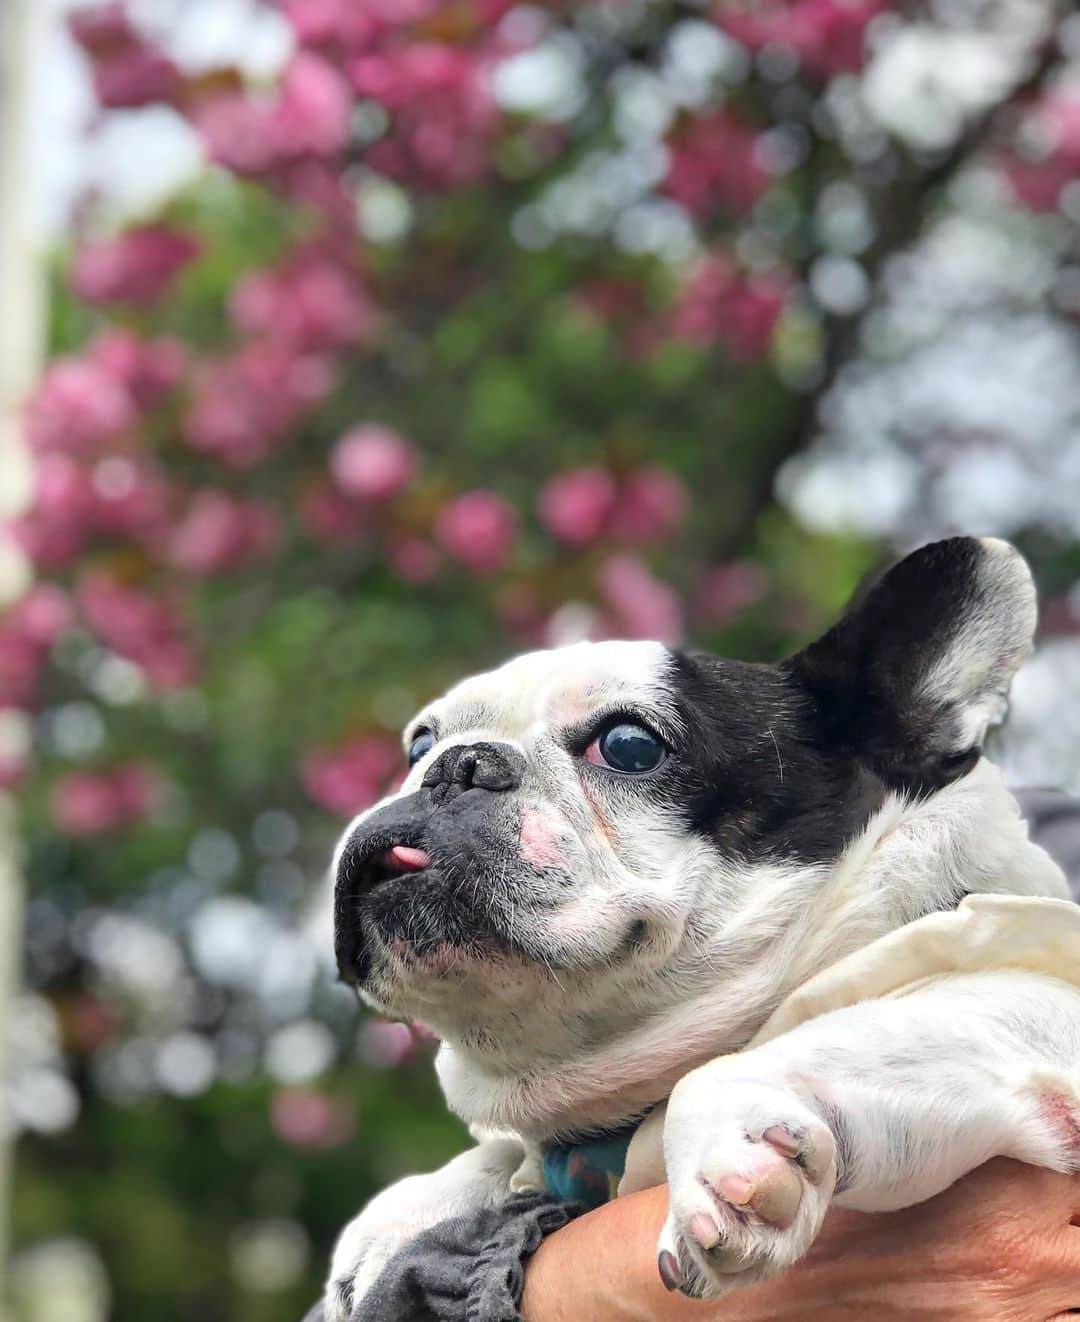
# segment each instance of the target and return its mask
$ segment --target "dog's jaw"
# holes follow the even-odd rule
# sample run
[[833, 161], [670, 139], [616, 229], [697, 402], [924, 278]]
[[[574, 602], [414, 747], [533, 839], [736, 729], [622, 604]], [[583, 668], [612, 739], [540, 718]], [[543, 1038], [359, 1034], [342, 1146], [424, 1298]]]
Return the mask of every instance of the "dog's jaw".
[[703, 956], [719, 975], [705, 991], [680, 999], [678, 961], [672, 965], [672, 1005], [662, 1014], [641, 1006], [641, 1023], [595, 1049], [565, 1060], [523, 1062], [520, 1042], [512, 1054], [443, 1042], [436, 1066], [449, 1106], [477, 1132], [510, 1130], [537, 1142], [558, 1134], [614, 1126], [642, 1113], [668, 1095], [677, 1080], [700, 1063], [743, 1047], [784, 997], [818, 971], [877, 938], [928, 913], [953, 907], [965, 893], [991, 892], [1068, 897], [1062, 870], [1028, 837], [1026, 823], [995, 766], [983, 759], [969, 775], [929, 799], [913, 802], [892, 794], [831, 869], [761, 864], [749, 890], [755, 902], [739, 914], [739, 933], [720, 927]]

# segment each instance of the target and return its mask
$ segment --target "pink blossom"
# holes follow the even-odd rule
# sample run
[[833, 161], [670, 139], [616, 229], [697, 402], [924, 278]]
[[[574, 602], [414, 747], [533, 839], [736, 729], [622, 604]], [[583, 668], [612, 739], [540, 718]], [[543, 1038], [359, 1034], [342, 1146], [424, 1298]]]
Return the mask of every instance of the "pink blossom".
[[124, 328], [112, 327], [93, 340], [88, 347], [87, 358], [125, 386], [138, 408], [148, 408], [158, 403], [179, 383], [186, 366], [186, 350], [179, 341], [164, 336], [147, 340]]
[[230, 357], [204, 364], [196, 377], [193, 397], [184, 428], [186, 438], [193, 448], [218, 457], [236, 469], [251, 468], [267, 456], [292, 430], [309, 408], [322, 400], [333, 385], [333, 369], [329, 361], [316, 355], [297, 355], [284, 346], [264, 343], [249, 346]]
[[153, 541], [163, 531], [169, 512], [169, 489], [162, 475], [147, 460], [135, 461], [116, 454], [100, 460], [94, 468], [91, 479], [94, 502], [93, 525], [96, 530], [108, 536], [134, 537], [144, 541]]
[[31, 709], [37, 701], [40, 674], [50, 647], [70, 625], [72, 613], [69, 601], [63, 591], [48, 585], [39, 585], [31, 589], [8, 609], [0, 623], [0, 708]]
[[748, 277], [738, 274], [724, 254], [710, 254], [698, 263], [671, 310], [669, 326], [671, 336], [704, 346], [721, 342], [738, 361], [753, 361], [765, 355], [770, 347], [777, 323], [786, 305], [789, 294], [787, 283], [777, 274], [764, 273]]
[[771, 346], [776, 328], [787, 302], [789, 292], [786, 284], [776, 277], [764, 275], [739, 282], [728, 297], [722, 335], [732, 356], [739, 361], [748, 362], [757, 360], [765, 356]]
[[368, 340], [374, 331], [376, 316], [375, 307], [354, 274], [342, 264], [316, 252], [300, 253], [282, 270], [255, 271], [236, 286], [230, 301], [230, 314], [240, 329], [302, 349], [318, 351], [344, 347]]
[[365, 733], [334, 749], [315, 750], [304, 759], [301, 768], [301, 777], [306, 791], [313, 800], [330, 811], [344, 817], [350, 816], [368, 806], [387, 792], [392, 777], [402, 764], [401, 752], [396, 743], [385, 736]]
[[488, 75], [492, 56], [482, 50], [456, 44], [414, 41], [385, 45], [377, 51], [361, 55], [349, 63], [348, 72], [357, 94], [381, 102], [392, 114], [391, 133], [368, 148], [367, 161], [374, 168], [393, 177], [440, 190], [482, 179], [490, 169], [490, 144], [502, 118], [491, 96]]
[[85, 359], [62, 358], [55, 361], [45, 372], [26, 408], [26, 435], [31, 446], [40, 451], [52, 450], [83, 453], [114, 440], [136, 422], [136, 410], [131, 396], [124, 386], [98, 364]]
[[392, 572], [407, 583], [418, 584], [429, 582], [437, 576], [440, 566], [439, 552], [429, 542], [419, 537], [405, 536], [392, 541], [386, 551], [387, 563]]
[[696, 595], [696, 608], [706, 622], [715, 627], [726, 625], [742, 611], [760, 600], [768, 589], [769, 579], [767, 572], [760, 565], [747, 561], [734, 561], [709, 569], [700, 582]]
[[356, 224], [357, 200], [355, 192], [347, 187], [347, 177], [322, 159], [306, 158], [279, 165], [267, 181], [286, 197], [308, 208], [320, 212], [331, 225], [351, 234], [355, 232]]
[[157, 301], [169, 288], [180, 271], [199, 255], [200, 245], [192, 236], [163, 225], [148, 225], [130, 229], [109, 240], [82, 244], [75, 255], [71, 275], [72, 288], [79, 298], [94, 304], [127, 302], [145, 306]]
[[144, 818], [152, 808], [159, 791], [159, 779], [145, 765], [130, 763], [102, 772], [80, 771], [67, 773], [58, 778], [53, 787], [51, 803], [54, 821], [59, 829], [69, 835], [87, 836], [120, 829]]
[[73, 616], [71, 604], [67, 594], [59, 588], [48, 584], [39, 584], [29, 589], [9, 610], [3, 621], [3, 629], [13, 628], [36, 647], [48, 648], [70, 627]]
[[338, 1147], [350, 1138], [355, 1128], [355, 1120], [352, 1113], [343, 1103], [319, 1090], [311, 1088], [290, 1088], [277, 1093], [270, 1101], [270, 1122], [273, 1129], [284, 1141], [296, 1147], [319, 1150]]
[[171, 60], [141, 37], [129, 21], [124, 5], [113, 3], [75, 11], [69, 18], [69, 31], [90, 58], [95, 91], [99, 104], [107, 108], [132, 108], [156, 102], [173, 102], [178, 95], [182, 82], [179, 70]]
[[717, 21], [736, 39], [753, 51], [767, 45], [782, 45], [794, 50], [804, 69], [820, 78], [828, 78], [837, 74], [858, 72], [865, 63], [867, 30], [872, 20], [885, 9], [880, 0], [764, 0], [747, 4], [725, 0], [716, 9]]
[[389, 427], [376, 423], [360, 424], [346, 432], [335, 445], [330, 460], [331, 473], [336, 484], [346, 495], [363, 502], [380, 503], [391, 499], [406, 488], [414, 475], [417, 465], [416, 451], [409, 441]]
[[669, 316], [670, 332], [677, 338], [705, 346], [715, 343], [722, 333], [727, 305], [737, 280], [736, 271], [727, 256], [721, 253], [710, 253], [697, 262], [679, 293]]
[[167, 522], [169, 491], [160, 473], [146, 460], [133, 460], [118, 454], [106, 455], [90, 468], [63, 454], [47, 453], [40, 456], [35, 468], [34, 498], [30, 510], [11, 522], [11, 534], [38, 567], [54, 568], [67, 564], [80, 554], [95, 535], [132, 538], [151, 543]]
[[616, 487], [610, 472], [598, 467], [586, 467], [559, 474], [541, 490], [538, 507], [541, 520], [556, 539], [570, 546], [581, 547], [593, 543], [603, 535], [615, 501]]
[[243, 93], [230, 91], [205, 99], [193, 109], [191, 119], [201, 137], [208, 156], [223, 167], [243, 176], [259, 176], [272, 168], [276, 161], [276, 145], [271, 136], [273, 106], [266, 102], [256, 100]]
[[39, 585], [32, 588], [8, 609], [0, 623], [0, 708], [31, 709], [37, 700], [40, 675], [49, 649], [70, 625], [73, 613], [66, 593], [50, 585]]
[[1014, 196], [1019, 203], [1033, 211], [1048, 212], [1058, 208], [1063, 190], [1080, 178], [1080, 95], [1062, 93], [1047, 97], [1037, 104], [1026, 122], [1036, 150], [1023, 157], [1011, 157], [1003, 161], [1003, 169]]
[[77, 8], [68, 15], [68, 27], [72, 37], [82, 48], [92, 53], [105, 49], [128, 40], [133, 32], [122, 0], [111, 0], [111, 2]]
[[690, 502], [685, 485], [673, 472], [659, 465], [650, 465], [636, 470], [622, 483], [611, 514], [610, 534], [621, 542], [638, 545], [659, 541], [669, 536], [680, 526]]
[[68, 563], [84, 549], [92, 533], [96, 507], [91, 479], [87, 471], [68, 455], [47, 453], [39, 456], [35, 464], [33, 502], [30, 510], [11, 521], [9, 527], [11, 536], [35, 565], [41, 568], [55, 568]]
[[139, 665], [153, 687], [164, 690], [180, 687], [193, 681], [196, 671], [195, 660], [176, 611], [170, 603], [149, 593], [128, 587], [103, 572], [92, 572], [82, 577], [77, 588], [77, 601], [87, 625], [109, 648]]
[[407, 1062], [414, 1053], [417, 1045], [413, 1033], [407, 1024], [370, 1019], [363, 1022], [358, 1035], [358, 1054], [364, 1063], [382, 1069], [396, 1068]]
[[[0, 749], [0, 790], [9, 792], [17, 790], [23, 783], [29, 771], [30, 761], [28, 753], [22, 750]], [[2, 706], [2, 677], [0, 677], [0, 706]]]
[[603, 566], [600, 575], [600, 588], [602, 596], [613, 612], [618, 626], [625, 636], [636, 639], [654, 639], [670, 644], [678, 643], [683, 633], [683, 620], [681, 603], [678, 595], [672, 587], [654, 576], [644, 562], [634, 555], [624, 554], [610, 558]]
[[94, 62], [93, 81], [96, 98], [101, 106], [112, 109], [138, 107], [150, 104], [173, 102], [179, 93], [182, 81], [179, 71], [172, 60], [144, 43], [134, 43], [113, 54], [100, 57]]
[[280, 532], [280, 520], [275, 509], [265, 502], [239, 499], [221, 490], [205, 489], [196, 493], [184, 516], [174, 528], [167, 546], [167, 558], [174, 567], [186, 573], [202, 577], [215, 576], [264, 559], [276, 548]]
[[364, 532], [366, 520], [364, 512], [328, 481], [320, 480], [311, 485], [304, 493], [300, 502], [300, 519], [307, 531], [321, 541], [331, 544], [356, 538]]
[[468, 492], [451, 501], [441, 510], [436, 523], [436, 537], [445, 550], [477, 574], [488, 574], [504, 568], [513, 548], [517, 531], [517, 517], [512, 507], [494, 492], [480, 489]]
[[697, 218], [706, 219], [721, 210], [739, 217], [747, 213], [769, 187], [771, 179], [761, 162], [758, 149], [759, 131], [735, 119], [726, 109], [710, 115], [686, 119], [668, 144], [670, 163], [663, 189]]
[[42, 650], [21, 634], [8, 628], [0, 625], [0, 709], [30, 710], [37, 702], [39, 678], [43, 663]]
[[191, 115], [212, 159], [242, 175], [265, 175], [301, 159], [333, 157], [342, 151], [350, 139], [353, 104], [349, 86], [332, 64], [308, 49], [295, 52], [284, 72], [276, 97], [257, 97], [228, 91], [203, 101]]
[[278, 154], [286, 157], [334, 155], [345, 147], [350, 139], [353, 103], [348, 84], [330, 63], [312, 52], [302, 50], [292, 57], [283, 74], [280, 97], [271, 122], [272, 137]]
[[383, 28], [371, 5], [357, 5], [354, 0], [282, 0], [283, 9], [298, 43], [304, 46], [326, 50], [335, 55], [364, 48], [377, 38]]

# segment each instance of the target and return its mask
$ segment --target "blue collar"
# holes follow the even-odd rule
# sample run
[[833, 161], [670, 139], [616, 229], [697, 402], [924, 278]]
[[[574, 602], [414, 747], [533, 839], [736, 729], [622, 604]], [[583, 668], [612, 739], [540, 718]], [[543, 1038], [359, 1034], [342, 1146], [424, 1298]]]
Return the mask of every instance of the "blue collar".
[[542, 1165], [544, 1181], [549, 1192], [561, 1201], [580, 1202], [590, 1209], [598, 1207], [614, 1198], [625, 1167], [627, 1151], [640, 1122], [636, 1121], [615, 1130], [603, 1131], [575, 1142], [552, 1145], [544, 1151]]

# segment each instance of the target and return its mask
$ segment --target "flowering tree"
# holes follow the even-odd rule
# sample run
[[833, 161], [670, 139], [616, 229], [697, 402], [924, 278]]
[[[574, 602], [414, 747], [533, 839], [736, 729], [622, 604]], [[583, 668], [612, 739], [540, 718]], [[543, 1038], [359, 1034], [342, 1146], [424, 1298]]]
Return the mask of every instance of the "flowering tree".
[[[0, 706], [34, 714], [32, 747], [0, 747], [0, 777], [21, 796], [31, 882], [24, 1066], [15, 1087], [16, 1118], [27, 1129], [17, 1227], [25, 1240], [67, 1223], [106, 1248], [119, 1317], [143, 1316], [165, 1296], [175, 1316], [259, 1318], [293, 1317], [316, 1284], [327, 1238], [374, 1184], [461, 1141], [435, 1111], [422, 1073], [378, 1073], [412, 1055], [417, 1039], [403, 1026], [358, 1025], [296, 924], [342, 820], [383, 794], [403, 770], [395, 731], [413, 707], [457, 676], [520, 649], [589, 636], [693, 638], [730, 652], [774, 654], [829, 616], [876, 554], [866, 539], [810, 533], [774, 500], [775, 479], [811, 446], [875, 354], [901, 358], [910, 326], [886, 315], [898, 272], [931, 228], [974, 209], [991, 229], [1023, 233], [1051, 267], [1072, 261], [1064, 235], [1079, 210], [1080, 98], [1064, 76], [1075, 33], [1052, 6], [1001, 6], [995, 30], [961, 3], [942, 22], [873, 0], [515, 6], [504, 0], [280, 0], [293, 48], [273, 86], [249, 86], [238, 69], [189, 70], [119, 3], [75, 12], [70, 30], [89, 60], [103, 115], [163, 104], [200, 139], [207, 170], [158, 215], [115, 233], [89, 207], [55, 290], [54, 355], [24, 415], [34, 466], [34, 500], [9, 531], [34, 567], [34, 581], [0, 620]], [[73, 1196], [71, 1180], [106, 1152], [118, 1163], [113, 1198]], [[258, 1233], [298, 1266], [274, 1287], [258, 1281]], [[362, 1123], [384, 1146], [358, 1144], [354, 1178], [343, 1180], [335, 1151]], [[1063, 589], [1065, 558], [1045, 539], [1035, 546]], [[1077, 308], [1047, 301], [1042, 314], [1065, 325]], [[297, 1247], [298, 1221], [318, 1239], [313, 1258]], [[335, 1073], [357, 1051], [372, 1070]], [[939, 46], [954, 43], [951, 82]]]

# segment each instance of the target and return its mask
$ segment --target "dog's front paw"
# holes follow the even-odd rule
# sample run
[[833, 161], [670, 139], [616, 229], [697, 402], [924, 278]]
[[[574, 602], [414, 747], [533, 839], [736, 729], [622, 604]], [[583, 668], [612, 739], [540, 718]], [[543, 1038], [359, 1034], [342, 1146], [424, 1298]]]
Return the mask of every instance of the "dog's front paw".
[[335, 1249], [330, 1276], [325, 1289], [323, 1304], [325, 1322], [352, 1322], [357, 1307], [392, 1256], [409, 1241], [406, 1228], [390, 1219], [383, 1220], [376, 1209], [369, 1208], [345, 1227]]
[[325, 1322], [351, 1322], [365, 1315], [364, 1298], [391, 1259], [423, 1232], [449, 1217], [466, 1215], [505, 1196], [513, 1172], [522, 1164], [522, 1144], [512, 1139], [492, 1139], [473, 1147], [434, 1172], [406, 1177], [377, 1195], [343, 1230], [335, 1247], [323, 1304]]
[[728, 1079], [706, 1067], [685, 1078], [672, 1094], [665, 1122], [664, 1145], [671, 1208], [658, 1244], [658, 1266], [665, 1285], [693, 1297], [710, 1298], [761, 1280], [790, 1266], [804, 1255], [818, 1234], [836, 1184], [836, 1145], [831, 1131], [807, 1105], [786, 1088], [748, 1080]]

